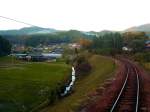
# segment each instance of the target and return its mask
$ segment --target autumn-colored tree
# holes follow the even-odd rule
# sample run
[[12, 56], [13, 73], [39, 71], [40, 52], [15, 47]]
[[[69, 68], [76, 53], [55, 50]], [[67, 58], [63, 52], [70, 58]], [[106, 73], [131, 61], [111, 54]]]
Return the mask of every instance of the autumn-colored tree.
[[88, 39], [84, 39], [82, 37], [79, 41], [79, 44], [84, 48], [88, 48], [92, 45], [92, 41]]

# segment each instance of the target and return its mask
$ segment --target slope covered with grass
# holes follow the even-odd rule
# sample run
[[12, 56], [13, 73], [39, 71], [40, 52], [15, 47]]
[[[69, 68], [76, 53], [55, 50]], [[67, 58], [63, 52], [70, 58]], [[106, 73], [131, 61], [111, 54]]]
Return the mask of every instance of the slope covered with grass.
[[89, 61], [91, 64], [93, 69], [92, 70], [91, 74], [90, 74], [79, 79], [77, 79], [77, 82], [75, 84], [74, 91], [70, 96], [66, 97], [55, 104], [56, 105], [50, 106], [42, 110], [42, 112], [73, 112], [81, 105], [82, 101], [86, 100], [87, 96], [88, 93], [94, 90], [99, 86], [105, 82], [105, 80], [113, 76], [113, 73], [116, 66], [115, 66], [113, 61], [112, 60], [105, 57], [104, 57], [97, 55], [93, 55], [89, 57]]
[[16, 112], [20, 111], [23, 112], [27, 112], [33, 108], [37, 106], [44, 101], [49, 97], [50, 91], [55, 89], [62, 83], [67, 79], [71, 72], [71, 67], [62, 62], [44, 63], [45, 62], [36, 63], [32, 63], [22, 62], [14, 60], [14, 64], [11, 64], [11, 59], [8, 57], [3, 57], [5, 58], [0, 58], [0, 106], [0, 112]]

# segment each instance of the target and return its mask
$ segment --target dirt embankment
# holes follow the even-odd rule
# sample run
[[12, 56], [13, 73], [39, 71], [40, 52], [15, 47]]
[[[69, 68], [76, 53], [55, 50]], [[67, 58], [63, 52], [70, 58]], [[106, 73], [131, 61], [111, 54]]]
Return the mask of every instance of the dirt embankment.
[[[89, 101], [88, 99], [85, 104], [84, 102], [81, 108], [80, 107], [80, 112], [107, 112], [110, 108], [112, 105], [112, 103], [120, 91], [120, 89], [123, 84], [126, 74], [125, 64], [121, 61], [116, 61], [117, 65], [119, 66], [115, 76], [114, 79], [108, 80], [107, 80], [103, 86], [103, 87], [98, 88], [95, 92], [91, 92], [91, 94], [89, 96]], [[144, 69], [137, 65], [132, 62], [131, 63], [136, 66], [139, 74], [140, 82], [140, 95], [139, 108], [140, 112], [150, 112], [150, 75], [147, 74]]]
[[138, 66], [136, 67], [138, 68], [140, 75], [139, 73], [140, 77], [140, 91], [141, 89], [140, 94], [141, 94], [140, 99], [140, 108], [141, 112], [150, 112], [150, 74], [147, 73], [149, 72], [147, 72], [142, 68]]
[[125, 68], [124, 64], [122, 62], [115, 60], [115, 62], [118, 66], [118, 70], [117, 68], [115, 75], [116, 74], [114, 78], [108, 80], [104, 83], [102, 87], [97, 88], [95, 92], [91, 92], [88, 97], [89, 97], [89, 101], [88, 99], [86, 103], [83, 103], [82, 108], [81, 106], [80, 112], [106, 112], [108, 108], [111, 104], [113, 99], [114, 99], [114, 96], [116, 96], [118, 92], [117, 92], [122, 84], [125, 74], [124, 75]]

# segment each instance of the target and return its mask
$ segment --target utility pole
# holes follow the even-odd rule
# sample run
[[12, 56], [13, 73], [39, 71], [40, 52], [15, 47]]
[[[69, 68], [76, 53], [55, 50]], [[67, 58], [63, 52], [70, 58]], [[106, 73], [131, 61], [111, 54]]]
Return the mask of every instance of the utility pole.
[[112, 57], [116, 58], [115, 57], [115, 51], [116, 49], [115, 50], [116, 46], [115, 44], [116, 44], [115, 40], [116, 42], [115, 37], [113, 37], [113, 46], [112, 53]]
[[13, 66], [14, 64], [13, 53], [13, 47], [11, 50], [11, 62]]

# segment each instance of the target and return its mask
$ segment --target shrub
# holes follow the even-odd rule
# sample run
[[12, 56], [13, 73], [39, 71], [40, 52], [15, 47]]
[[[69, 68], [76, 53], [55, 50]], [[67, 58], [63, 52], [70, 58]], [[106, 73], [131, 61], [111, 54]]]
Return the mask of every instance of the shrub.
[[87, 59], [83, 56], [81, 56], [77, 58], [76, 65], [75, 66], [76, 74], [79, 75], [89, 74], [92, 68], [90, 64]]
[[142, 62], [150, 62], [150, 53], [149, 52], [145, 52], [143, 53], [137, 53], [134, 55], [134, 59], [137, 61]]

